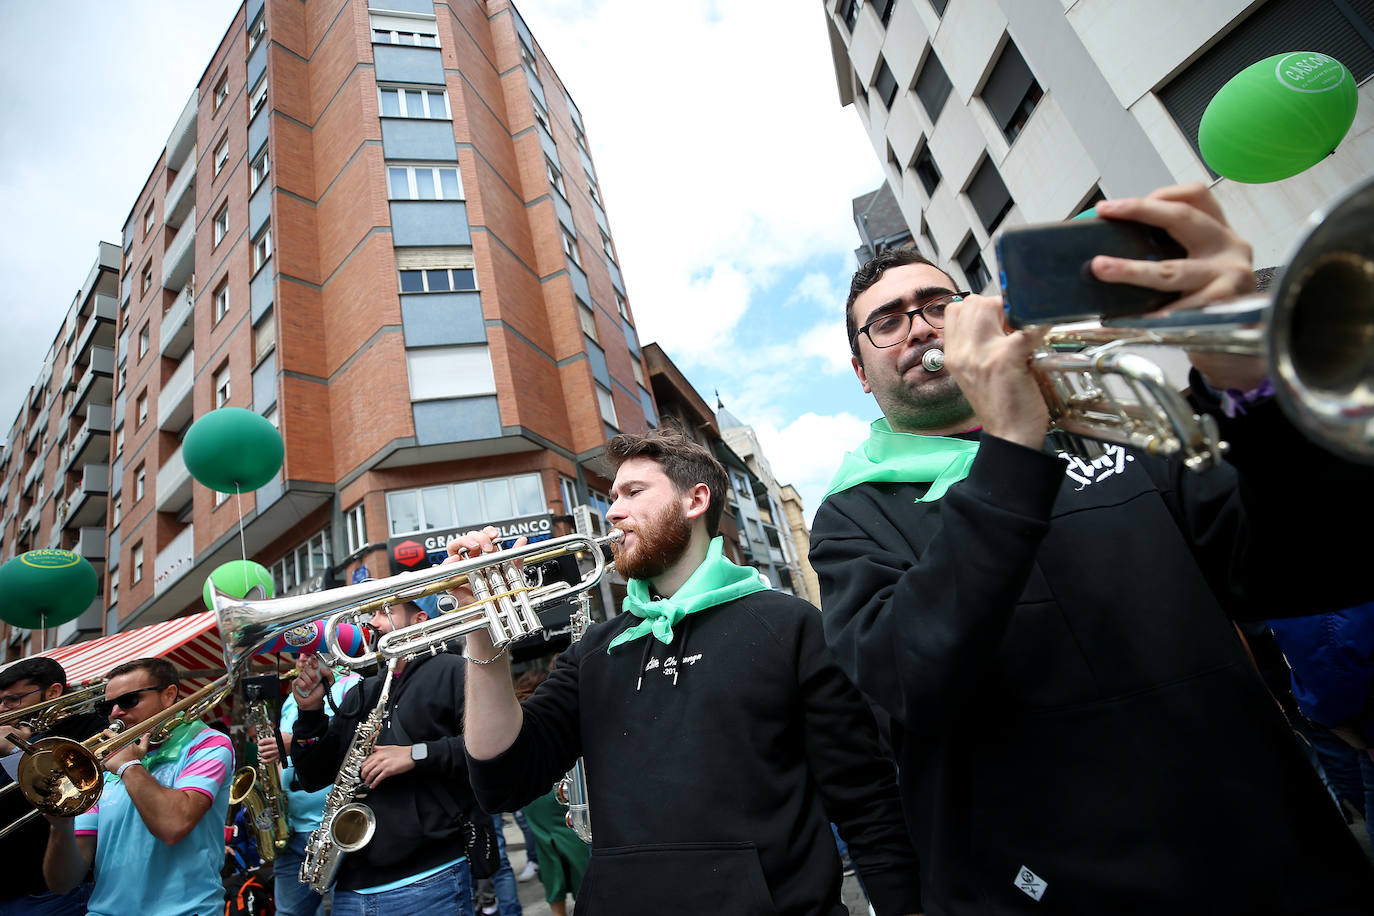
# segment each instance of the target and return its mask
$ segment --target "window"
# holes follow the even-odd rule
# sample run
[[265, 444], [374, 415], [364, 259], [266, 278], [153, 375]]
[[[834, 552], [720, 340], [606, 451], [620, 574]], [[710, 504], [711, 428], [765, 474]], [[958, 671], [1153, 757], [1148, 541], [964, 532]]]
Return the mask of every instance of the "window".
[[593, 341], [599, 343], [595, 314], [592, 309], [583, 304], [579, 303], [578, 307], [579, 311], [579, 317], [582, 329], [586, 335]]
[[617, 262], [611, 239], [602, 231], [601, 238], [604, 253], [613, 264]]
[[265, 15], [260, 15], [250, 29], [248, 35], [248, 41], [247, 52], [250, 56], [260, 43], [265, 35]]
[[146, 236], [153, 228], [155, 223], [154, 206], [150, 204], [145, 214], [144, 221], [144, 235]]
[[880, 58], [880, 67], [874, 83], [874, 88], [886, 108], [890, 109], [895, 98], [897, 90], [897, 83], [885, 59]]
[[590, 155], [587, 139], [583, 128], [578, 124], [574, 124], [574, 138], [580, 150], [584, 153]]
[[978, 245], [973, 238], [969, 237], [956, 255], [956, 259], [965, 276], [969, 288], [975, 291], [979, 291], [985, 288], [991, 281], [991, 276], [982, 259]]
[[928, 195], [932, 195], [941, 182], [941, 175], [934, 161], [928, 145], [924, 145], [914, 160], [913, 167]]
[[617, 309], [620, 315], [624, 318], [629, 319], [628, 304], [626, 298], [619, 291], [615, 291], [615, 297]]
[[471, 268], [442, 268], [421, 270], [399, 270], [400, 293], [467, 291], [476, 290], [475, 270]]
[[990, 158], [984, 157], [983, 162], [976, 171], [967, 189], [967, 195], [988, 234], [992, 234], [1012, 207], [1012, 199], [996, 168]]
[[1028, 119], [1043, 93], [1015, 44], [1009, 38], [992, 69], [981, 93], [983, 101], [1009, 143], [1013, 142]]
[[140, 359], [147, 354], [150, 346], [150, 323], [145, 323], [139, 332], [137, 342], [137, 355]]
[[560, 224], [560, 232], [562, 244], [565, 253], [572, 262], [580, 267], [581, 266], [576, 237]]
[[598, 384], [596, 388], [597, 397], [601, 415], [605, 422], [618, 428], [618, 420], [615, 409], [612, 393]]
[[848, 30], [852, 33], [857, 21], [858, 10], [862, 0], [841, 0], [838, 12], [841, 19], [844, 23]]
[[381, 117], [392, 117], [445, 119], [449, 117], [445, 91], [401, 88], [379, 88]]
[[551, 185], [566, 199], [567, 196], [561, 171], [557, 165], [550, 159], [546, 156], [546, 173]]
[[144, 496], [146, 484], [146, 465], [141, 463], [135, 470], [134, 477], [134, 503], [139, 502]]
[[137, 415], [136, 428], [140, 427], [147, 421], [148, 413], [148, 396], [146, 390], [138, 396], [137, 403]]
[[115, 436], [115, 448], [114, 453], [117, 458], [122, 455], [124, 440], [124, 432], [125, 428], [122, 424], [116, 431]]
[[323, 576], [330, 567], [330, 546], [329, 529], [328, 527], [293, 550], [271, 567], [277, 596], [283, 596], [316, 576]]
[[632, 371], [638, 385], [644, 388], [648, 388], [640, 360], [632, 357], [631, 362]]
[[267, 82], [264, 77], [259, 82], [250, 95], [250, 105], [249, 120], [251, 121], [265, 104], [267, 92]]
[[388, 182], [390, 199], [409, 200], [463, 200], [460, 173], [455, 167], [407, 166], [388, 166]]
[[522, 35], [519, 42], [521, 53], [523, 63], [537, 76], [537, 61], [534, 52], [525, 41]]
[[539, 473], [504, 476], [387, 493], [388, 522], [390, 537], [414, 534], [446, 528], [472, 526], [527, 516], [545, 514], [548, 510]]
[[254, 192], [262, 183], [270, 172], [269, 148], [265, 146], [263, 150], [251, 165], [250, 178], [250, 193]]
[[470, 345], [422, 348], [406, 350], [406, 358], [411, 400], [416, 401], [473, 397], [495, 394], [496, 389], [489, 351], [487, 345]]
[[230, 370], [227, 364], [214, 376], [214, 400], [216, 408], [225, 407], [230, 397]]
[[119, 571], [116, 569], [110, 573], [109, 596], [109, 603], [110, 607], [114, 607], [117, 603], [118, 599], [119, 579]]
[[381, 29], [373, 28], [373, 43], [415, 45], [429, 47], [439, 47], [438, 36], [432, 33]]
[[143, 576], [144, 554], [143, 544], [141, 541], [133, 546], [131, 559], [132, 573], [131, 581], [136, 584], [142, 580]]
[[254, 274], [267, 263], [272, 253], [271, 229], [270, 222], [254, 241], [251, 254], [251, 269]]
[[875, 8], [884, 27], [889, 25], [896, 4], [896, 0], [876, 0]]
[[575, 483], [572, 479], [559, 475], [559, 479], [560, 494], [562, 499], [565, 513], [571, 513], [573, 508], [582, 504]]
[[253, 332], [253, 363], [255, 367], [269, 354], [275, 349], [275, 321], [269, 309], [264, 319], [255, 326]]
[[113, 507], [111, 526], [113, 528], [117, 528], [121, 522], [122, 516], [122, 501], [118, 496], [112, 499]]
[[219, 210], [214, 217], [213, 226], [213, 245], [217, 246], [227, 234], [229, 226], [229, 220], [227, 206], [227, 202]]
[[346, 550], [348, 555], [354, 554], [367, 545], [364, 505], [360, 503], [344, 514], [345, 536]]
[[531, 100], [534, 114], [537, 121], [544, 129], [547, 132], [551, 134], [551, 129], [549, 116], [544, 106], [535, 98], [531, 95]]
[[144, 265], [144, 269], [141, 276], [141, 284], [140, 295], [146, 294], [151, 287], [153, 282], [153, 274], [151, 262]]
[[213, 91], [213, 109], [214, 113], [218, 113], [221, 107], [228, 97], [228, 77], [226, 71], [217, 82]]
[[928, 54], [913, 87], [933, 125], [938, 118], [944, 106], [952, 87], [947, 74], [933, 48]]
[[598, 206], [604, 208], [604, 203], [601, 198], [598, 184], [594, 177], [588, 172], [586, 174], [588, 185], [588, 190], [591, 200]]
[[218, 176], [227, 164], [229, 157], [229, 148], [227, 134], [215, 149], [213, 163], [213, 175]]

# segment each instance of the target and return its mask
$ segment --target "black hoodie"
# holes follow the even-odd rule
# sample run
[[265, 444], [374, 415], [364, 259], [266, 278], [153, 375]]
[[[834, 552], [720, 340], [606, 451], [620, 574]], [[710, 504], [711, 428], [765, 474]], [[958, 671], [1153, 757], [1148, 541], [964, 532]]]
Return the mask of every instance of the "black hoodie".
[[[387, 778], [363, 800], [376, 814], [377, 830], [368, 846], [345, 855], [335, 887], [351, 890], [390, 883], [465, 855], [461, 831], [463, 820], [478, 811], [469, 785], [461, 735], [465, 663], [459, 655], [445, 653], [411, 659], [393, 682], [388, 706], [391, 711], [379, 734], [377, 745], [426, 744], [428, 756], [411, 771]], [[381, 690], [383, 675], [372, 675], [348, 692], [332, 720], [321, 710], [300, 712], [294, 729], [291, 755], [301, 787], [313, 792], [333, 783], [358, 724], [372, 712]]]
[[900, 814], [891, 759], [882, 757], [872, 713], [826, 651], [816, 608], [776, 591], [763, 591], [688, 616], [675, 627], [671, 646], [648, 635], [607, 652], [609, 641], [639, 620], [627, 614], [593, 627], [561, 657], [551, 675], [523, 705], [523, 726], [513, 746], [491, 761], [468, 760], [474, 788], [488, 810], [512, 810], [543, 794], [582, 754], [586, 764], [593, 841], [592, 858], [576, 903], [580, 916], [746, 914], [829, 916], [846, 912], [840, 901], [841, 873], [829, 822], [837, 823], [879, 914], [916, 912], [915, 861]]

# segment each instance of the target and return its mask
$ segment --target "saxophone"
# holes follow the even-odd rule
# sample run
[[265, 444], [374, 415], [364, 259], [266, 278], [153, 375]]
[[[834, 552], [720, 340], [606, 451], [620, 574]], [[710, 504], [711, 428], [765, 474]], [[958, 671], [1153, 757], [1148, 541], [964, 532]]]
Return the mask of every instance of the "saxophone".
[[[256, 767], [244, 766], [235, 771], [231, 784], [230, 803], [243, 805], [247, 809], [256, 837], [259, 854], [263, 861], [273, 861], [279, 849], [285, 848], [290, 836], [278, 764], [274, 762]], [[256, 729], [259, 737], [275, 738], [275, 732], [263, 700], [248, 703], [245, 715], [246, 724]]]
[[385, 717], [389, 693], [398, 659], [389, 662], [381, 691], [376, 704], [366, 719], [358, 725], [340, 768], [337, 778], [326, 799], [320, 825], [309, 838], [300, 870], [300, 881], [322, 895], [333, 884], [344, 855], [362, 849], [370, 842], [376, 827], [376, 818], [371, 808], [359, 801], [368, 792], [361, 780], [360, 767], [374, 749]]
[[[558, 801], [568, 807], [564, 822], [586, 843], [591, 843], [592, 839], [584, 760], [580, 756], [565, 777], [555, 786], [555, 795]], [[581, 639], [590, 623], [590, 599], [586, 591], [574, 596], [575, 611], [570, 615], [570, 642], [574, 643]]]

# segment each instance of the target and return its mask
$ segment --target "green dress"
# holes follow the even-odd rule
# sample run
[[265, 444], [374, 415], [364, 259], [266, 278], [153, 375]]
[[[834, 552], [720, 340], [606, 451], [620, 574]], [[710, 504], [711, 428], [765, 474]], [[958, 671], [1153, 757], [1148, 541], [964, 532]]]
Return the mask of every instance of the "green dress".
[[524, 811], [530, 830], [534, 837], [539, 868], [539, 876], [544, 885], [546, 902], [563, 901], [568, 893], [576, 897], [590, 858], [590, 849], [565, 822], [567, 807], [558, 802], [553, 790], [525, 806]]

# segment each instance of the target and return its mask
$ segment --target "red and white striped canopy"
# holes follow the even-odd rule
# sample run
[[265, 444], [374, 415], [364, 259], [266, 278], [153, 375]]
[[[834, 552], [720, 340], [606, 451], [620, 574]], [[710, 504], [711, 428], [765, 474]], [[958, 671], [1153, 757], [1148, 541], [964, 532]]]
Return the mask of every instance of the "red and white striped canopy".
[[[135, 659], [154, 656], [165, 658], [184, 671], [204, 671], [223, 668], [222, 644], [213, 610], [146, 626], [80, 643], [53, 649], [41, 654], [54, 659], [64, 667], [69, 685], [78, 685], [103, 677], [117, 664]], [[188, 677], [182, 687], [193, 689], [214, 678], [214, 674]]]

